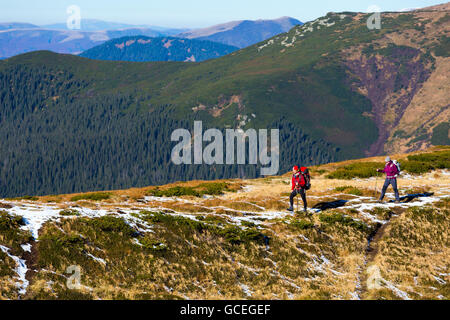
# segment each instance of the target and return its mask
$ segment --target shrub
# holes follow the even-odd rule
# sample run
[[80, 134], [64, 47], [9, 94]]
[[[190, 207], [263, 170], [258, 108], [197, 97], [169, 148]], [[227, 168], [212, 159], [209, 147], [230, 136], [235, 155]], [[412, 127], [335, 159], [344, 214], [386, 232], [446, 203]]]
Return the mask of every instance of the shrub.
[[422, 174], [434, 169], [433, 165], [429, 163], [417, 161], [408, 161], [404, 162], [401, 162], [402, 171], [403, 170], [414, 174]]
[[218, 229], [216, 233], [223, 238], [228, 242], [232, 244], [239, 244], [254, 241], [261, 243], [265, 242], [264, 241], [264, 235], [256, 229], [249, 229], [243, 230], [238, 227], [234, 226], [228, 226], [223, 229]]
[[12, 216], [4, 212], [0, 212], [0, 239], [2, 240], [2, 244], [9, 246], [12, 250], [12, 254], [19, 255], [23, 251], [20, 245], [22, 244], [29, 243], [33, 238], [31, 234], [27, 231], [20, 229], [25, 223], [22, 216]]
[[152, 251], [159, 252], [167, 251], [168, 248], [166, 244], [162, 242], [152, 239], [145, 237], [141, 239], [140, 238], [140, 242], [144, 248]]
[[379, 207], [375, 207], [371, 212], [372, 215], [374, 215], [383, 220], [387, 220], [391, 217], [393, 213], [390, 209]]
[[346, 194], [350, 194], [358, 196], [362, 196], [363, 195], [363, 191], [355, 187], [351, 186], [340, 186], [342, 187], [337, 187], [333, 190], [339, 192], [345, 192]]
[[314, 227], [314, 223], [309, 221], [303, 220], [298, 220], [294, 221], [289, 225], [292, 229], [305, 230], [310, 229]]
[[12, 198], [8, 198], [6, 199], [15, 200], [25, 200], [36, 201], [40, 199], [38, 197], [25, 195], [25, 196], [18, 197]]
[[84, 239], [80, 236], [76, 234], [67, 234], [69, 235], [63, 234], [49, 233], [39, 238], [40, 241], [50, 241], [54, 242], [63, 247], [79, 247], [84, 244]]
[[201, 195], [199, 192], [190, 187], [185, 187], [177, 186], [165, 190], [161, 190], [158, 188], [152, 190], [150, 194], [153, 196], [160, 197], [171, 197], [186, 196], [191, 196], [200, 197]]
[[368, 178], [376, 175], [376, 169], [383, 168], [385, 164], [378, 162], [360, 162], [356, 163], [340, 167], [335, 171], [325, 176], [330, 179], [343, 179], [364, 178]]
[[247, 221], [243, 220], [241, 221], [241, 225], [249, 228], [253, 228], [257, 226], [252, 222]]
[[366, 233], [370, 231], [370, 229], [367, 225], [360, 221], [355, 220], [341, 213], [333, 213], [331, 214], [320, 214], [319, 218], [321, 222], [328, 224], [341, 224], [347, 226], [349, 226]]
[[177, 216], [168, 215], [161, 213], [156, 213], [145, 211], [141, 211], [141, 218], [152, 223], [164, 223], [169, 228], [175, 228], [183, 230], [186, 232], [195, 232], [202, 233], [207, 231], [217, 236], [222, 237], [228, 242], [232, 244], [238, 244], [248, 242], [250, 241], [263, 242], [264, 238], [264, 235], [253, 227], [249, 227], [248, 229], [244, 230], [236, 226], [227, 225], [224, 228], [206, 223], [207, 219], [205, 218], [201, 221], [196, 221], [188, 218]]
[[158, 188], [158, 187], [150, 191], [150, 195], [158, 197], [166, 197], [187, 196], [191, 196], [200, 197], [204, 195], [221, 195], [224, 191], [228, 191], [229, 187], [227, 183], [223, 182], [213, 182], [211, 183], [204, 183], [197, 185], [199, 186], [191, 187], [177, 186], [162, 190]]
[[80, 214], [77, 210], [73, 209], [66, 209], [59, 212], [59, 214], [63, 216], [79, 216]]
[[75, 196], [70, 199], [71, 201], [88, 200], [98, 201], [103, 200], [109, 199], [111, 197], [111, 193], [103, 192], [97, 192], [95, 193], [91, 193], [83, 194]]
[[90, 225], [97, 229], [108, 232], [116, 232], [121, 233], [128, 236], [134, 236], [135, 232], [123, 219], [111, 216], [103, 216], [99, 217], [90, 219], [86, 219]]
[[446, 169], [450, 168], [450, 150], [444, 150], [440, 151], [415, 155], [411, 155], [407, 157], [407, 161], [401, 161], [402, 170], [412, 173], [416, 174], [420, 174], [436, 169]]

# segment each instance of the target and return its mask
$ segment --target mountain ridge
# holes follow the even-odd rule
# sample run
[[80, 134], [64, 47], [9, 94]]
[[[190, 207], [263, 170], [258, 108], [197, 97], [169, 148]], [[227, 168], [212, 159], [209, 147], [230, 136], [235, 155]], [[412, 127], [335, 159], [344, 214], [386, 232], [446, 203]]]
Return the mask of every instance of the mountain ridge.
[[133, 61], [186, 61], [197, 62], [222, 56], [238, 50], [239, 48], [222, 44], [204, 40], [186, 39], [171, 37], [167, 37], [153, 38], [141, 36], [135, 36], [133, 37], [127, 37], [117, 38], [106, 42], [100, 45], [83, 52], [78, 56], [100, 60]]
[[[240, 20], [216, 25], [206, 28], [196, 29], [176, 35], [183, 38], [194, 38], [202, 40], [209, 40], [218, 42], [243, 48], [259, 42], [278, 34], [289, 30], [296, 25], [300, 25], [303, 23], [298, 20], [290, 17], [281, 17], [281, 18], [270, 20], [266, 19], [252, 20]], [[242, 34], [250, 35], [247, 38], [243, 39]], [[236, 34], [241, 36], [236, 36]]]

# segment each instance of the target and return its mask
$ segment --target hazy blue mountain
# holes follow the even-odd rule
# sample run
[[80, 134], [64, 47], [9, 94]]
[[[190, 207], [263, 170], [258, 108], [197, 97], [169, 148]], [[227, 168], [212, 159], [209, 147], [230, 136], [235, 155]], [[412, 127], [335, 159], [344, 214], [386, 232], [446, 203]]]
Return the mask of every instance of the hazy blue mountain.
[[289, 17], [280, 17], [282, 18], [271, 20], [249, 20], [235, 21], [206, 28], [192, 30], [178, 34], [178, 37], [193, 39], [208, 40], [218, 42], [243, 48], [265, 40], [278, 34], [286, 32], [297, 25], [302, 25], [303, 23], [296, 19]]
[[32, 24], [28, 23], [14, 22], [8, 22], [4, 23], [0, 23], [0, 30], [20, 29], [24, 29], [39, 28], [39, 26]]
[[154, 37], [161, 37], [166, 35], [165, 33], [146, 28], [137, 28], [120, 30], [102, 31], [89, 32], [73, 30], [53, 30], [36, 28], [34, 29], [22, 29], [0, 30], [0, 60], [23, 53], [40, 50], [48, 50], [60, 53], [78, 54], [84, 51], [103, 43], [108, 40], [125, 36], [131, 36], [140, 35]]
[[65, 23], [56, 24], [39, 27], [35, 25], [24, 23], [0, 23], [0, 59], [6, 58], [31, 51], [48, 50], [58, 53], [79, 54], [112, 39], [128, 36], [136, 36], [159, 37], [174, 36], [178, 38], [182, 38], [211, 41], [235, 47], [242, 48], [267, 39], [273, 36], [287, 31], [302, 22], [292, 18], [285, 17], [274, 20], [237, 21], [206, 28], [189, 31], [155, 26], [135, 26], [128, 24], [89, 19], [82, 20], [81, 30], [68, 30]]
[[161, 37], [155, 38], [140, 36], [135, 36], [131, 37], [124, 37], [108, 41], [84, 52], [79, 56], [100, 60], [131, 61], [139, 62], [148, 61], [186, 61], [197, 62], [219, 57], [238, 50], [236, 47], [205, 40], [185, 39], [170, 37]]
[[[122, 23], [105, 21], [94, 19], [81, 19], [81, 29], [78, 31], [96, 31], [132, 29], [141, 28], [150, 29], [161, 32], [166, 35], [174, 35], [174, 34], [186, 31], [186, 29], [169, 28], [156, 26], [144, 25], [139, 25]], [[54, 23], [56, 24], [43, 25], [42, 28], [56, 30], [68, 30], [66, 23]]]

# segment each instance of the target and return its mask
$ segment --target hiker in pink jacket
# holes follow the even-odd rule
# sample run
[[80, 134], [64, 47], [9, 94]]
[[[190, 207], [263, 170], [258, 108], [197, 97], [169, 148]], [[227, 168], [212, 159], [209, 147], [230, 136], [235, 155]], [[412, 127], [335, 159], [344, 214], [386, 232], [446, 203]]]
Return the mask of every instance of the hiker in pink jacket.
[[383, 169], [377, 169], [377, 172], [384, 172], [386, 175], [386, 179], [382, 189], [381, 196], [378, 202], [382, 202], [389, 184], [391, 184], [394, 190], [395, 196], [396, 201], [394, 202], [399, 203], [399, 194], [397, 186], [397, 181], [396, 179], [399, 173], [399, 171], [396, 165], [391, 161], [390, 157], [386, 157], [385, 161], [386, 163], [385, 168]]

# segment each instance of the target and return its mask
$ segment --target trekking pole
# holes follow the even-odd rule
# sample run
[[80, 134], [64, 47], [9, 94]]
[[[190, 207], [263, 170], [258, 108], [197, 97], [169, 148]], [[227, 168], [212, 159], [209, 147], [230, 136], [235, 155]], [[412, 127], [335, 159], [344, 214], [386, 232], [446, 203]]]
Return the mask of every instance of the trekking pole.
[[376, 195], [377, 191], [377, 184], [378, 174], [378, 170], [376, 173], [375, 187], [374, 192], [374, 196], [375, 200], [377, 197], [377, 193]]

